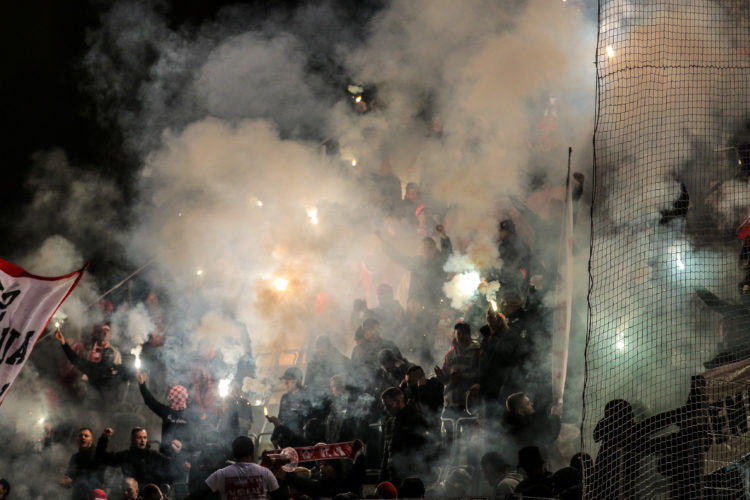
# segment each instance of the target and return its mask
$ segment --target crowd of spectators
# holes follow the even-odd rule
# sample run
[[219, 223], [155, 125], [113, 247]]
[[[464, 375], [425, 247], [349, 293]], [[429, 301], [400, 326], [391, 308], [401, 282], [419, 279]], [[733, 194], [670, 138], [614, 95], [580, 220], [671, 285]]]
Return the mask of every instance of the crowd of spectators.
[[[316, 335], [302, 362], [286, 367], [276, 383], [284, 386], [276, 414], [265, 414], [272, 448], [279, 450], [335, 443], [354, 443], [354, 457], [261, 461], [259, 441], [250, 432], [254, 408], [241, 381], [257, 378], [249, 333], [242, 327], [242, 352], [236, 364], [226, 363], [207, 339], [178, 358], [161, 350], [168, 333], [155, 293], [148, 299], [154, 330], [140, 349], [141, 369], [133, 355], [113, 346], [111, 326], [105, 322], [96, 325], [88, 342], [69, 341], [59, 327], [52, 334], [61, 347], [62, 370], [54, 374], [59, 387], [106, 410], [118, 426], [127, 420], [115, 416], [126, 398], [123, 387], [137, 387], [141, 401], [134, 413], [142, 418], [150, 409], [161, 424], [158, 443], [151, 443], [150, 430], [141, 425], [118, 427], [107, 422], [89, 422], [77, 417], [77, 449], [58, 480], [59, 498], [189, 499], [210, 498], [376, 498], [463, 497], [482, 494], [503, 498], [522, 495], [551, 498], [581, 498], [581, 478], [587, 460], [574, 457], [570, 465], [552, 474], [545, 466], [561, 427], [560, 409], [553, 400], [550, 366], [551, 318], [544, 301], [556, 263], [517, 230], [519, 222], [538, 231], [555, 224], [555, 210], [524, 221], [525, 204], [496, 223], [497, 262], [481, 272], [487, 285], [494, 282], [496, 293], [480, 295], [461, 311], [451, 308], [443, 287], [451, 277], [444, 265], [454, 252], [442, 205], [423, 196], [417, 183], [398, 180], [386, 160], [368, 182], [377, 187], [375, 200], [385, 215], [413, 232], [416, 256], [402, 250], [385, 231], [376, 233], [381, 247], [372, 250], [408, 274], [408, 289], [396, 292], [397, 283], [385, 279], [371, 284], [378, 300], [355, 299], [350, 320], [353, 348], [347, 357], [339, 337]], [[40, 451], [73, 434], [49, 427]], [[129, 434], [129, 446], [123, 450], [112, 449], [115, 432]], [[0, 498], [8, 498], [12, 482], [0, 480]], [[228, 393], [219, 395], [218, 379], [232, 380]], [[582, 194], [583, 176], [574, 178], [576, 199]], [[181, 381], [165, 374], [183, 373]]]

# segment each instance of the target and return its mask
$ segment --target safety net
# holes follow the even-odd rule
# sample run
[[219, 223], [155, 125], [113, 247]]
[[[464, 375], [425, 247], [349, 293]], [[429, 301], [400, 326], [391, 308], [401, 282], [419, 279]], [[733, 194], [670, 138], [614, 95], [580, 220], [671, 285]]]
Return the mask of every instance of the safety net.
[[600, 0], [597, 52], [597, 99], [589, 305], [582, 435], [584, 451], [594, 459], [584, 475], [585, 498], [744, 498], [750, 488], [748, 415], [750, 410], [750, 163], [750, 114], [748, 110], [748, 78], [750, 74], [750, 6], [743, 0]]

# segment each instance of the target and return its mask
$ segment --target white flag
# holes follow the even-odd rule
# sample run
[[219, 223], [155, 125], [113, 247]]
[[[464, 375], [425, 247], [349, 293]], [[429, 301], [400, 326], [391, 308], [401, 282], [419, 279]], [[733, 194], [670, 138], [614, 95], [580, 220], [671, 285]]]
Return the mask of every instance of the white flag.
[[51, 278], [35, 276], [16, 266], [0, 259], [0, 403], [1, 405], [10, 387], [28, 359], [34, 346], [53, 315], [77, 284], [82, 276], [85, 268], [64, 276]]

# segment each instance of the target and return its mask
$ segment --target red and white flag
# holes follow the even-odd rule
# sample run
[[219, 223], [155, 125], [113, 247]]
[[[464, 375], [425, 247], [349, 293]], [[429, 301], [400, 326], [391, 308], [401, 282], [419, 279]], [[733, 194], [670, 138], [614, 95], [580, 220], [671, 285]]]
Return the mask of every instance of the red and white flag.
[[19, 267], [0, 259], [0, 403], [1, 405], [10, 387], [28, 359], [35, 344], [56, 311], [76, 286], [83, 274], [85, 268], [62, 277], [40, 277], [31, 274]]

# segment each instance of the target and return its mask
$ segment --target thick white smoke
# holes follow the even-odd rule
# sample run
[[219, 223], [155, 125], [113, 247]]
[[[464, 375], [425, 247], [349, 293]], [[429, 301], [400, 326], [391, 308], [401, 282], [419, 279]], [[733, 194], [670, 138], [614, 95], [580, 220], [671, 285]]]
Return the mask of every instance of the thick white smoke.
[[[61, 176], [58, 188], [39, 185], [34, 221], [58, 210], [71, 231], [79, 219], [91, 220], [90, 234], [107, 233], [126, 249], [127, 259], [136, 267], [156, 259], [140, 276], [160, 289], [172, 326], [165, 347], [175, 356], [186, 347], [169, 336], [185, 336], [193, 347], [202, 339], [211, 339], [230, 362], [236, 354], [236, 321], [247, 325], [255, 352], [304, 346], [310, 336], [328, 331], [348, 355], [353, 330], [348, 320], [352, 299], [366, 296], [372, 306], [378, 281], [366, 286], [368, 277], [390, 282], [404, 302], [405, 272], [383, 256], [373, 232], [379, 229], [407, 253], [416, 255], [421, 234], [381, 214], [374, 182], [382, 161], [388, 161], [401, 182], [419, 182], [423, 200], [443, 218], [464, 271], [473, 272], [498, 264], [495, 237], [498, 218], [514, 217], [525, 240], [544, 239], [523, 224], [508, 195], [525, 197], [532, 177], [551, 187], [564, 183], [567, 145], [575, 149], [573, 169], [588, 172], [593, 105], [595, 26], [572, 2], [458, 2], [425, 0], [390, 3], [355, 34], [343, 13], [334, 8], [307, 8], [287, 24], [238, 21], [233, 7], [197, 29], [175, 29], [155, 10], [140, 2], [118, 2], [102, 16], [100, 27], [89, 36], [91, 48], [84, 61], [92, 77], [86, 84], [101, 100], [100, 119], [118, 124], [128, 147], [142, 159], [132, 200], [94, 174]], [[149, 334], [157, 323], [141, 306], [133, 306], [113, 320], [113, 337], [129, 345]], [[97, 314], [86, 308], [99, 293], [78, 290], [64, 308], [73, 320], [89, 327]], [[368, 114], [354, 113], [345, 88], [350, 82], [378, 88]], [[81, 265], [87, 250], [80, 246], [55, 253], [50, 262], [67, 265]], [[127, 235], [119, 235], [117, 218], [109, 213], [129, 203]], [[341, 74], [311, 70], [311, 60], [332, 59]], [[320, 143], [332, 137], [338, 142], [339, 155], [327, 153]], [[60, 153], [52, 154], [61, 168], [71, 169]], [[317, 34], [302, 22], [304, 16], [321, 29]], [[287, 280], [287, 287], [273, 286], [278, 279]]]

